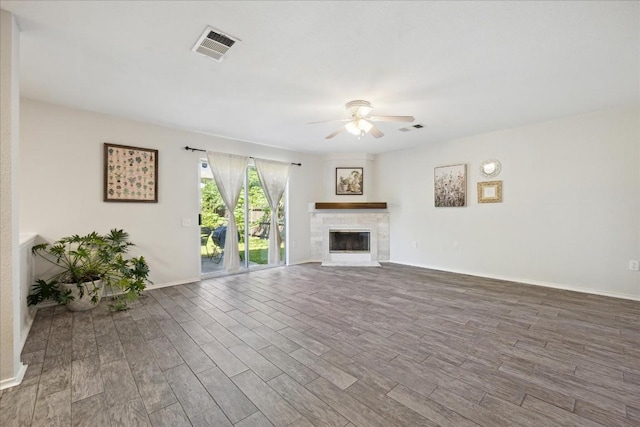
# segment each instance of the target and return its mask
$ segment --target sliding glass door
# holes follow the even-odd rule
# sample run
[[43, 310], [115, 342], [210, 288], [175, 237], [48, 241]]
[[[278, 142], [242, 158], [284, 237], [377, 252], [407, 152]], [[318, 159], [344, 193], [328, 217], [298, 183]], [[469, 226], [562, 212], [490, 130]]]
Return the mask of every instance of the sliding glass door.
[[[248, 232], [246, 237], [248, 254], [247, 257], [251, 266], [259, 266], [268, 264], [268, 242], [270, 230], [270, 225], [271, 211], [263, 189], [259, 181], [258, 175], [254, 167], [250, 166], [248, 170], [247, 183], [248, 181], [248, 201], [247, 205], [248, 218], [247, 222], [248, 226]], [[278, 211], [278, 228], [277, 232], [280, 254], [281, 264], [284, 264], [285, 256], [285, 233], [284, 196], [280, 201]]]
[[[224, 245], [226, 238], [226, 227], [230, 213], [234, 214], [238, 228], [241, 269], [245, 271], [253, 269], [264, 268], [268, 266], [268, 239], [270, 231], [270, 219], [271, 211], [255, 169], [252, 165], [248, 166], [243, 188], [241, 192], [238, 204], [233, 213], [227, 212], [206, 159], [202, 159], [199, 165], [200, 177], [201, 210], [200, 215], [201, 221], [200, 238], [201, 272], [203, 277], [225, 274], [222, 268], [224, 253]], [[286, 238], [285, 206], [284, 197], [280, 200], [278, 211], [278, 232], [282, 266], [285, 262], [285, 244]]]
[[228, 213], [214, 180], [213, 175], [206, 160], [202, 160], [199, 164], [200, 174], [200, 245], [201, 267], [201, 275], [208, 275], [222, 271], [222, 261], [224, 254], [224, 239], [221, 239], [222, 231], [226, 231], [226, 227], [228, 223]]

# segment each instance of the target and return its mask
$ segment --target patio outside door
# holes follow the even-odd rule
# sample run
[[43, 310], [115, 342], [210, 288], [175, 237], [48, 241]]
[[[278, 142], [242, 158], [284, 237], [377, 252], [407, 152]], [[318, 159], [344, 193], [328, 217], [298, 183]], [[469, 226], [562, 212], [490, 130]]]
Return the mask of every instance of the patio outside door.
[[[251, 164], [247, 169], [244, 185], [236, 208], [233, 213], [236, 220], [239, 236], [239, 248], [241, 263], [241, 271], [268, 267], [268, 241], [271, 211], [259, 181], [257, 172]], [[200, 235], [201, 276], [208, 277], [227, 274], [222, 269], [224, 253], [224, 243], [226, 239], [226, 227], [230, 213], [225, 207], [206, 159], [202, 159], [199, 164], [200, 174], [200, 216], [201, 220]], [[286, 231], [284, 197], [279, 204], [278, 212], [279, 224], [279, 236], [282, 266], [285, 262], [285, 236]]]
[[[248, 232], [246, 236], [249, 266], [255, 268], [268, 265], [268, 242], [270, 230], [271, 210], [259, 181], [258, 175], [256, 170], [253, 166], [249, 166], [247, 173], [248, 190], [247, 205], [248, 209], [247, 228]], [[279, 201], [278, 212], [278, 237], [280, 252], [281, 265], [284, 265], [285, 255], [285, 222], [284, 197]]]

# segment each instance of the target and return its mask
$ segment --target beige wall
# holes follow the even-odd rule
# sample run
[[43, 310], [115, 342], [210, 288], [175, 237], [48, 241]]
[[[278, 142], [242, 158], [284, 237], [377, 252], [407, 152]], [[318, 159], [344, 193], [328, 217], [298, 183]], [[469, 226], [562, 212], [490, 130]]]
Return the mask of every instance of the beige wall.
[[[132, 241], [137, 245], [133, 253], [145, 255], [151, 270], [150, 279], [158, 286], [199, 280], [200, 258], [200, 238], [197, 220], [199, 211], [199, 160], [205, 154], [185, 151], [185, 146], [285, 161], [302, 162], [302, 167], [292, 167], [289, 189], [289, 211], [290, 261], [294, 263], [306, 261], [309, 255], [309, 226], [308, 203], [317, 199], [323, 185], [317, 178], [322, 169], [322, 160], [316, 156], [233, 140], [171, 129], [159, 126], [23, 99], [21, 111], [21, 131], [20, 232], [36, 233], [49, 242], [70, 233], [106, 232], [112, 228], [121, 228], [129, 232]], [[105, 142], [159, 150], [159, 186], [158, 203], [103, 203], [103, 146]], [[182, 219], [191, 219], [191, 225], [183, 228]]]
[[[375, 202], [374, 182], [375, 170], [375, 156], [362, 153], [338, 153], [324, 156], [324, 192], [322, 200], [317, 201], [338, 202]], [[342, 168], [363, 167], [363, 195], [336, 195], [336, 168]]]
[[[391, 217], [391, 261], [460, 272], [629, 297], [640, 296], [640, 274], [627, 270], [628, 260], [640, 258], [640, 151], [638, 110], [626, 109], [588, 114], [451, 141], [430, 144], [426, 147], [380, 155], [374, 158], [358, 154], [321, 157], [176, 130], [23, 99], [22, 115], [20, 208], [21, 231], [39, 233], [49, 240], [70, 233], [121, 227], [130, 231], [142, 254], [149, 255], [155, 284], [179, 283], [198, 279], [197, 187], [197, 153], [187, 153], [181, 148], [187, 145], [240, 154], [249, 154], [278, 160], [301, 161], [304, 167], [293, 167], [289, 195], [290, 213], [291, 263], [309, 260], [309, 206], [310, 202], [343, 200], [334, 194], [335, 166], [364, 166], [365, 196], [348, 196], [349, 201], [389, 201]], [[102, 142], [160, 148], [160, 200], [158, 204], [102, 203]], [[433, 208], [433, 167], [464, 162], [468, 167], [468, 204], [467, 208]], [[476, 201], [476, 183], [483, 180], [478, 169], [481, 162], [495, 156], [503, 165], [504, 203], [480, 206]], [[193, 218], [192, 227], [181, 227], [182, 218]]]
[[[379, 155], [377, 159], [377, 197], [390, 203], [391, 219], [391, 261], [439, 269], [636, 299], [640, 299], [640, 272], [628, 270], [628, 261], [640, 259], [640, 109], [629, 108], [592, 113], [440, 143], [431, 143], [421, 148]], [[463, 208], [434, 208], [433, 181], [434, 166], [467, 164], [468, 204]], [[477, 204], [476, 183], [488, 180], [479, 173], [480, 162], [496, 157], [502, 164], [502, 171], [496, 180], [503, 180], [504, 202], [497, 204]]]

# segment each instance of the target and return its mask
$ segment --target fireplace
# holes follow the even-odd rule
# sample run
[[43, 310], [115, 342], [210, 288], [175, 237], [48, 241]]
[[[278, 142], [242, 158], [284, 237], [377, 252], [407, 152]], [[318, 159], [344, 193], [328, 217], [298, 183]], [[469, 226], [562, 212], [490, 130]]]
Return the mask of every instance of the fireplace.
[[329, 253], [370, 253], [370, 231], [360, 230], [329, 230]]
[[324, 209], [316, 209], [314, 205], [310, 203], [310, 252], [311, 260], [321, 262], [322, 266], [365, 266], [380, 267], [379, 261], [386, 261], [390, 260], [389, 213], [379, 209], [335, 209], [331, 207]]

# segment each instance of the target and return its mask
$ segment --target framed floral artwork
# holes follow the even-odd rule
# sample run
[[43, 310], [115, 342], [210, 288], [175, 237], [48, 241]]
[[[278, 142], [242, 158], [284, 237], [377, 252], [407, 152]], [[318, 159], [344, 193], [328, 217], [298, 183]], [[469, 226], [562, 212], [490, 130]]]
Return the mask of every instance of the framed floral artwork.
[[158, 203], [158, 150], [104, 143], [104, 202], [139, 202]]
[[466, 206], [466, 164], [455, 165], [436, 167], [434, 170], [434, 195], [435, 207], [462, 207]]
[[340, 167], [336, 169], [336, 195], [363, 195], [363, 168], [351, 167]]

